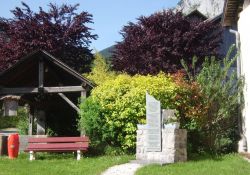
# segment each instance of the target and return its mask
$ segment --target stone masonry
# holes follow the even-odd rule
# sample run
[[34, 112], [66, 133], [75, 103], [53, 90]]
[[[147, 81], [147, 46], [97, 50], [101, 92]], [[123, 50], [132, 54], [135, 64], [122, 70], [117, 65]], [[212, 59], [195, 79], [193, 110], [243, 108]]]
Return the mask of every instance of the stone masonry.
[[162, 129], [162, 151], [160, 152], [146, 152], [146, 148], [145, 145], [146, 141], [147, 129], [146, 125], [138, 125], [137, 135], [136, 152], [136, 159], [140, 161], [145, 161], [149, 163], [156, 163], [165, 164], [179, 162], [183, 162], [187, 160], [187, 132], [185, 129], [181, 129], [167, 128]]

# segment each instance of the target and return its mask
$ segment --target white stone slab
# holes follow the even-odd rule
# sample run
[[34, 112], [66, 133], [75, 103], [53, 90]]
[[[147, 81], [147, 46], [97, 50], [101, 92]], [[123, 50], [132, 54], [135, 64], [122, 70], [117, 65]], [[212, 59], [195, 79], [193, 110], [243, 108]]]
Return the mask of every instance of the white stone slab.
[[150, 96], [147, 92], [146, 95], [146, 119], [147, 125], [146, 146], [146, 151], [148, 152], [161, 151], [161, 110], [160, 101], [156, 100], [153, 96]]

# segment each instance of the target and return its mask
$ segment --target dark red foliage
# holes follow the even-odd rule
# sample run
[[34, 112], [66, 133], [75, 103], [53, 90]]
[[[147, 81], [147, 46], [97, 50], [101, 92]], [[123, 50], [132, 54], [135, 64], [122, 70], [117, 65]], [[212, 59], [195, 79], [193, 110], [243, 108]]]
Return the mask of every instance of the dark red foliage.
[[38, 12], [33, 12], [26, 3], [22, 3], [23, 7], [21, 8], [17, 7], [12, 11], [14, 18], [10, 19], [0, 18], [0, 27], [1, 31], [0, 36], [0, 71], [1, 71], [11, 66], [21, 58], [31, 52], [38, 49], [42, 49], [47, 51], [73, 68], [78, 71], [86, 71], [89, 69], [89, 65], [93, 57], [88, 47], [92, 39], [97, 39], [96, 35], [91, 34], [91, 29], [85, 25], [92, 22], [92, 15], [84, 11], [78, 14], [76, 12], [78, 4], [73, 6], [65, 4], [59, 7], [57, 5], [50, 3], [49, 8], [47, 12], [40, 7]]
[[117, 43], [113, 56], [113, 66], [115, 70], [124, 71], [132, 75], [137, 73], [142, 74], [155, 74], [161, 71], [172, 73], [183, 68], [180, 62], [181, 59], [184, 59], [186, 63], [190, 64], [193, 56], [198, 56], [198, 64], [201, 64], [205, 56], [218, 56], [218, 51], [221, 41], [221, 32], [220, 25], [208, 21], [204, 22], [198, 20], [187, 18], [180, 12], [174, 12], [170, 10], [156, 13], [148, 17], [143, 16], [139, 18], [137, 23], [130, 23], [122, 29], [121, 34], [123, 37], [123, 41]]

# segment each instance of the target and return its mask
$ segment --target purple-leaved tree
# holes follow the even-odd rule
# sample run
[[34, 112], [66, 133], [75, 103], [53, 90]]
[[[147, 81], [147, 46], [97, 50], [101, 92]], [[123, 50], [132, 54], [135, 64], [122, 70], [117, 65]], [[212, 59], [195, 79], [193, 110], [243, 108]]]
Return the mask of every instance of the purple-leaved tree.
[[180, 61], [183, 58], [187, 64], [191, 64], [192, 59], [195, 55], [198, 59], [197, 66], [201, 64], [206, 56], [219, 56], [218, 52], [221, 41], [221, 29], [220, 25], [209, 21], [202, 21], [198, 19], [187, 18], [180, 12], [174, 12], [170, 10], [159, 12], [147, 17], [141, 16], [135, 24], [131, 22], [122, 29], [121, 34], [123, 38], [123, 42], [118, 42], [114, 50], [112, 63], [115, 70], [126, 72], [133, 75], [138, 73], [141, 74], [156, 74], [160, 71], [171, 73], [183, 68]]
[[92, 15], [85, 11], [78, 13], [75, 13], [79, 5], [64, 5], [60, 6], [50, 3], [48, 11], [45, 11], [40, 7], [38, 12], [33, 12], [28, 5], [22, 2], [22, 7], [17, 7], [11, 11], [14, 16], [12, 19], [0, 18], [0, 72], [11, 66], [21, 58], [27, 54], [35, 50], [42, 49], [47, 51], [67, 64], [76, 70], [82, 72], [89, 70], [89, 66], [92, 60], [93, 56], [89, 47], [91, 40], [96, 39], [97, 35], [91, 33], [91, 29], [87, 25], [88, 23], [92, 23]]

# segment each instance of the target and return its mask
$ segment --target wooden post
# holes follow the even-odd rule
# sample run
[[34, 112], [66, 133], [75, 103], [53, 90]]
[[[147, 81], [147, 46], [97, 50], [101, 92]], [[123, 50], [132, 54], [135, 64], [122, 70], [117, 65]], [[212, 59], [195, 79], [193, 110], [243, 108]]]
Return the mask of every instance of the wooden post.
[[33, 126], [34, 114], [34, 110], [33, 109], [29, 107], [29, 126], [28, 135], [32, 135], [33, 131]]
[[45, 111], [41, 110], [36, 110], [35, 113], [35, 115], [37, 119], [37, 135], [45, 135], [45, 119], [46, 121]]
[[[87, 95], [87, 94], [86, 90], [82, 90], [84, 91], [81, 91], [81, 100], [84, 99], [86, 99]], [[84, 128], [82, 128], [80, 132], [80, 136], [85, 136], [86, 134], [86, 132]]]
[[86, 90], [82, 90], [84, 91], [81, 91], [81, 98], [86, 98], [87, 97]]
[[42, 58], [40, 58], [39, 61], [39, 88], [41, 88], [41, 90], [44, 86], [44, 62]]
[[77, 160], [80, 160], [81, 158], [81, 151], [79, 150], [77, 150]]
[[29, 151], [30, 157], [29, 159], [30, 161], [35, 160], [35, 155], [33, 151]]

